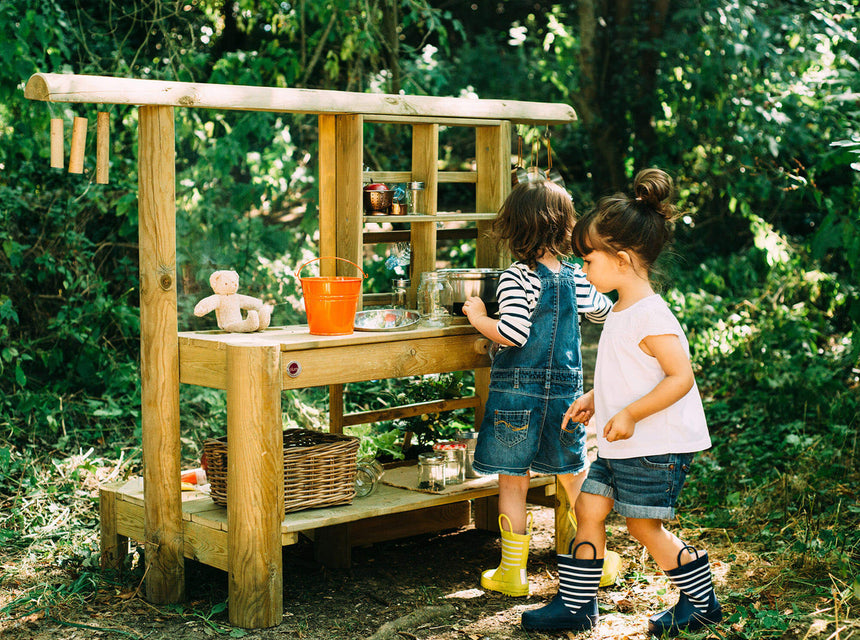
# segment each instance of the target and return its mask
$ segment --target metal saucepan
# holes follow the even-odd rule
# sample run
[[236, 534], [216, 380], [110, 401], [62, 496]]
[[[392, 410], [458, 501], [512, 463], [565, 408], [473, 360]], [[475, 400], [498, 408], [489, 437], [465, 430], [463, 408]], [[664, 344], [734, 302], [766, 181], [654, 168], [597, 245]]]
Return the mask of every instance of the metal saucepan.
[[490, 316], [498, 315], [498, 301], [496, 297], [496, 292], [501, 270], [481, 268], [472, 268], [470, 269], [443, 269], [438, 272], [445, 275], [453, 290], [453, 311], [454, 315], [464, 316], [462, 309], [464, 301], [471, 296], [479, 296], [483, 301]]

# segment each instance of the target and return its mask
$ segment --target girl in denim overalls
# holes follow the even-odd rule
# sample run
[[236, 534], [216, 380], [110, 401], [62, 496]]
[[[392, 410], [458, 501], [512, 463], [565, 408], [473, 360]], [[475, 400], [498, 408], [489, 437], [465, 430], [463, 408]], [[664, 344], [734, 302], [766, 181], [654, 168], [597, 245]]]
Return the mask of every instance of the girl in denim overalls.
[[[519, 183], [507, 198], [493, 224], [493, 234], [518, 261], [501, 274], [497, 291], [500, 320], [490, 318], [480, 297], [469, 297], [462, 308], [472, 325], [495, 343], [488, 397], [472, 466], [480, 474], [499, 474], [499, 523], [502, 540], [502, 560], [498, 567], [482, 573], [481, 586], [513, 596], [529, 595], [526, 567], [531, 526], [525, 505], [530, 471], [556, 475], [574, 505], [588, 465], [585, 446], [586, 434], [582, 424], [569, 423], [562, 430], [562, 419], [566, 410], [583, 392], [578, 313], [584, 313], [591, 321], [603, 323], [612, 303], [589, 284], [578, 266], [560, 261], [559, 256], [568, 254], [575, 213], [569, 194], [551, 181]], [[619, 566], [609, 561], [603, 584], [611, 584]]]

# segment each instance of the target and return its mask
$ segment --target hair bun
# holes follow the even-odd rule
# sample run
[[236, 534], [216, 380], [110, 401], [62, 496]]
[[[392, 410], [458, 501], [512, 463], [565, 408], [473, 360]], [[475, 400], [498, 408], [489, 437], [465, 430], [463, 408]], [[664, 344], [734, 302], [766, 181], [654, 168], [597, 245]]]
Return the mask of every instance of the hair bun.
[[649, 168], [641, 171], [635, 176], [633, 189], [636, 201], [643, 201], [651, 207], [653, 211], [668, 221], [674, 220], [675, 208], [669, 201], [673, 194], [673, 185], [671, 177], [665, 172], [657, 168]]

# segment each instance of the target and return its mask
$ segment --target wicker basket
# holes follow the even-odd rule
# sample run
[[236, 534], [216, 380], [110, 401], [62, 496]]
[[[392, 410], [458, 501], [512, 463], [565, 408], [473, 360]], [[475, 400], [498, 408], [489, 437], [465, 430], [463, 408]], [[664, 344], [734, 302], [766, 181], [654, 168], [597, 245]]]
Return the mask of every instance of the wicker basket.
[[[352, 503], [355, 492], [356, 457], [359, 446], [359, 438], [302, 429], [289, 429], [284, 431], [283, 457], [284, 461], [284, 512]], [[227, 506], [227, 437], [215, 438], [204, 441], [204, 452], [212, 500], [220, 506]]]

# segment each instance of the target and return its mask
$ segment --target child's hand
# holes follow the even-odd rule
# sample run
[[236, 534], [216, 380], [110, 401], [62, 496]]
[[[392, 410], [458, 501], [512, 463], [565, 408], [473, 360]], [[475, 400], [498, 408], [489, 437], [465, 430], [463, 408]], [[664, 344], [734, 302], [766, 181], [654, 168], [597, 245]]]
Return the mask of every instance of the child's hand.
[[635, 428], [635, 422], [629, 412], [624, 409], [611, 418], [604, 427], [603, 436], [609, 442], [628, 439], [633, 435]]
[[594, 393], [592, 389], [578, 398], [568, 409], [564, 415], [561, 427], [564, 428], [569, 421], [576, 422], [587, 425], [594, 412]]
[[472, 324], [474, 324], [474, 318], [479, 318], [487, 315], [486, 307], [482, 299], [477, 296], [469, 296], [463, 304], [463, 312]]

